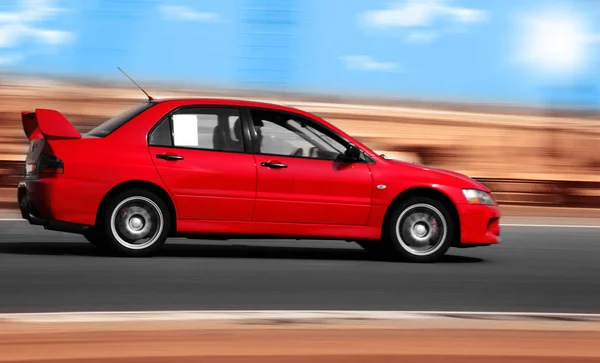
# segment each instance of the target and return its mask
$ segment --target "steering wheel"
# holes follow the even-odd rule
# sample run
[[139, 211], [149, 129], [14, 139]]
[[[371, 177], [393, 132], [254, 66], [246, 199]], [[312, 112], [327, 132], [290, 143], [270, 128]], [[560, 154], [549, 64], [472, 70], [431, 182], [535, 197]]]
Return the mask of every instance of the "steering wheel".
[[301, 148], [299, 148], [291, 154], [289, 155], [292, 156], [303, 156], [303, 149]]

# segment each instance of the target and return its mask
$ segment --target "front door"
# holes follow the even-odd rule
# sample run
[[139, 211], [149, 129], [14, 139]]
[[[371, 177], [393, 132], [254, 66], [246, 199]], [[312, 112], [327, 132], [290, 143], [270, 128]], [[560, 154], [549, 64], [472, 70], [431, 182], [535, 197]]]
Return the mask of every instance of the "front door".
[[349, 225], [359, 226], [367, 224], [370, 210], [372, 189], [373, 182], [369, 166], [366, 162], [345, 162], [337, 161], [339, 156], [346, 148], [341, 138], [313, 121], [296, 114], [275, 111], [254, 109], [250, 112], [254, 127], [257, 131], [259, 148], [255, 149], [258, 180], [255, 211], [253, 220], [263, 222], [280, 222], [310, 224]]
[[174, 197], [179, 219], [198, 220], [218, 220], [247, 221], [251, 220], [254, 208], [256, 191], [256, 169], [254, 156], [245, 152], [241, 129], [241, 121], [238, 109], [221, 107], [199, 107], [195, 106], [178, 110], [164, 118], [149, 136], [150, 152], [160, 176]]

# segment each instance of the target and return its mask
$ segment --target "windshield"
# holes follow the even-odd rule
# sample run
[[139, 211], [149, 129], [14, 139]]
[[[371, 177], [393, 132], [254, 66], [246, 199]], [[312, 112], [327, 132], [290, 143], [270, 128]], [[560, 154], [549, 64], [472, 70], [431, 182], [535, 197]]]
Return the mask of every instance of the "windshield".
[[318, 138], [329, 147], [334, 150], [341, 154], [344, 153], [345, 147], [345, 146], [340, 143], [332, 138], [328, 135], [322, 132], [307, 125], [306, 124], [305, 128]]
[[105, 137], [130, 120], [134, 117], [138, 115], [145, 110], [151, 107], [155, 103], [148, 102], [143, 103], [135, 105], [134, 107], [130, 108], [108, 120], [98, 126], [87, 133], [88, 136], [101, 137]]

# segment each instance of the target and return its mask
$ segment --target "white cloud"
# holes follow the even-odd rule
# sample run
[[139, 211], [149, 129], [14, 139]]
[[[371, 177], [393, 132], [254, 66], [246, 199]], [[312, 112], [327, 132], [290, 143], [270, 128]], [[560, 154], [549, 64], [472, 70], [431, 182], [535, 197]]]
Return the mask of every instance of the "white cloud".
[[[73, 34], [69, 32], [53, 29], [48, 29], [37, 27], [35, 23], [52, 18], [56, 14], [66, 10], [53, 6], [54, 0], [21, 0], [18, 7], [14, 11], [6, 12], [0, 12], [0, 49], [5, 48], [14, 48], [20, 45], [25, 41], [35, 40], [47, 45], [55, 46], [65, 44], [73, 40]], [[4, 65], [16, 63], [24, 57], [22, 54], [13, 54], [9, 56], [0, 55], [0, 64]]]
[[340, 58], [345, 64], [348, 70], [375, 71], [395, 72], [400, 71], [400, 67], [398, 64], [391, 62], [384, 62], [375, 60], [369, 56], [356, 55], [352, 56], [344, 56]]
[[441, 14], [445, 13], [451, 17], [456, 21], [463, 23], [475, 23], [484, 21], [487, 17], [486, 11], [476, 9], [462, 8], [446, 6], [441, 7]]
[[56, 14], [66, 11], [66, 9], [53, 6], [55, 4], [55, 0], [20, 0], [21, 7], [20, 5], [21, 10], [19, 13], [20, 20], [27, 22], [36, 22], [44, 20], [50, 18]]
[[164, 5], [159, 7], [159, 9], [168, 20], [191, 21], [210, 21], [214, 20], [218, 18], [217, 14], [209, 12], [199, 12], [192, 9], [188, 7], [182, 6], [168, 5]]
[[[406, 0], [392, 4], [386, 9], [368, 11], [362, 14], [362, 20], [365, 25], [377, 29], [385, 29], [404, 28], [407, 32], [406, 40], [413, 42], [431, 42], [443, 32], [447, 22], [462, 24], [464, 25], [474, 23], [481, 22], [487, 19], [487, 13], [483, 10], [453, 6], [454, 1], [448, 0]], [[436, 31], [427, 29], [436, 26]]]
[[406, 37], [406, 41], [413, 43], [430, 43], [437, 39], [439, 37], [439, 33], [432, 31], [414, 31], [409, 33]]
[[66, 44], [73, 40], [74, 36], [70, 32], [54, 30], [43, 30], [31, 29], [32, 34], [42, 39], [44, 43], [55, 45]]
[[514, 36], [516, 47], [516, 60], [532, 74], [543, 77], [567, 77], [576, 76], [586, 71], [594, 58], [594, 45], [600, 42], [600, 33], [595, 32], [592, 28], [592, 22], [588, 21], [584, 15], [571, 9], [560, 8], [547, 8], [534, 11], [521, 17]]
[[19, 26], [11, 26], [5, 25], [0, 27], [0, 48], [7, 48], [12, 47], [16, 45], [19, 37]]

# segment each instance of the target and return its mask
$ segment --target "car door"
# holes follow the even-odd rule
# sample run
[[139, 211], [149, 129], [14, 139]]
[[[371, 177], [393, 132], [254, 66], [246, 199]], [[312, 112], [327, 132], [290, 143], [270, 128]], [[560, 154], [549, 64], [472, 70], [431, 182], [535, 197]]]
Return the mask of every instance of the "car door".
[[259, 109], [253, 109], [248, 112], [251, 119], [251, 127], [255, 142], [255, 154], [258, 180], [255, 210], [253, 220], [263, 222], [281, 222], [311, 224], [350, 225], [366, 225], [369, 217], [373, 182], [368, 162], [362, 160], [354, 162], [340, 161], [338, 156], [347, 148], [343, 139], [317, 122], [293, 113]]
[[247, 221], [251, 220], [254, 208], [257, 182], [254, 156], [247, 152], [249, 139], [243, 140], [240, 112], [237, 108], [223, 107], [196, 106], [177, 109], [163, 118], [149, 134], [149, 152], [162, 179], [174, 197], [179, 219]]

